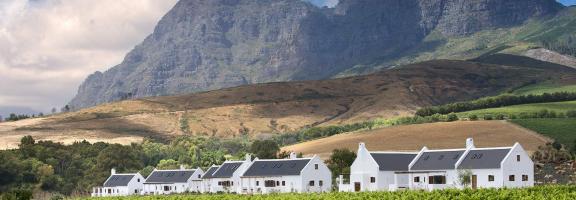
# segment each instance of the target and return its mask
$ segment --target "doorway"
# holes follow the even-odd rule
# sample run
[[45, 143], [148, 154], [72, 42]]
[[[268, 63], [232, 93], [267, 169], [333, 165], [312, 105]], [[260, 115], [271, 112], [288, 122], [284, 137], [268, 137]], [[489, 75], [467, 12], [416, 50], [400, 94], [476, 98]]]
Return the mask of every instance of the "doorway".
[[477, 189], [477, 175], [472, 175], [471, 183], [472, 185], [472, 189]]
[[361, 186], [360, 182], [355, 182], [354, 185], [354, 190], [355, 192], [359, 192], [361, 190]]

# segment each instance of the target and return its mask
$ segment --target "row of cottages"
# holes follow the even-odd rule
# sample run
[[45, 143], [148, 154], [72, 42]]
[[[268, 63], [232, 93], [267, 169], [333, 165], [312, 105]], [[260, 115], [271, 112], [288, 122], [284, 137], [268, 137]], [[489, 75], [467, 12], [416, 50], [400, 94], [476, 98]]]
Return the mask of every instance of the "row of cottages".
[[360, 143], [356, 160], [352, 163], [349, 183], [344, 184], [343, 175], [339, 179], [339, 191], [394, 191], [400, 189], [412, 189], [429, 190], [449, 188], [464, 188], [467, 184], [461, 183], [461, 176], [469, 173], [469, 187], [475, 188], [529, 187], [534, 185], [534, 164], [525, 150], [517, 143], [510, 147], [488, 148], [476, 148], [471, 137], [466, 142], [466, 148], [460, 149], [430, 150], [424, 146], [420, 152], [369, 152], [364, 143]]
[[[200, 169], [185, 169], [181, 166], [179, 170], [155, 170], [145, 179], [139, 174], [132, 174], [130, 178], [121, 178], [122, 182], [118, 181], [106, 181], [103, 187], [95, 187], [91, 196], [107, 196], [148, 195], [158, 195], [189, 192], [208, 193], [218, 193], [261, 194], [295, 192], [327, 192], [331, 190], [332, 180], [332, 175], [329, 169], [318, 156], [307, 158], [297, 158], [295, 153], [291, 153], [289, 158], [283, 159], [260, 159], [256, 158], [252, 161], [250, 155], [246, 155], [245, 161], [226, 161], [221, 165], [212, 165], [205, 173]], [[112, 170], [109, 180], [116, 180], [119, 175]]]

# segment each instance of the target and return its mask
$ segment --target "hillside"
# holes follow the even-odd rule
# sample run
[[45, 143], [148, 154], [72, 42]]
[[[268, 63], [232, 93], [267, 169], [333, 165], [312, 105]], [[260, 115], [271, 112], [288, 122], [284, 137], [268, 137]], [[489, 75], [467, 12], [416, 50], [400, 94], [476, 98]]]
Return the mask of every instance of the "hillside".
[[[143, 137], [150, 137], [163, 140], [179, 135], [199, 135], [223, 137], [238, 137], [245, 135], [253, 137], [284, 133], [300, 129], [304, 127], [358, 122], [378, 118], [386, 118], [413, 114], [416, 109], [425, 106], [472, 99], [488, 95], [494, 95], [511, 88], [516, 88], [531, 82], [539, 82], [551, 79], [573, 78], [574, 72], [527, 67], [504, 66], [461, 61], [437, 60], [404, 66], [369, 75], [328, 80], [259, 84], [186, 95], [158, 97], [129, 100], [106, 104], [74, 112], [57, 115], [30, 123], [1, 123], [0, 127], [4, 127], [0, 134], [3, 142], [10, 143], [7, 137], [16, 138], [29, 134], [42, 139], [58, 139], [61, 135], [70, 138], [102, 138], [108, 141], [119, 142], [139, 140]], [[11, 145], [3, 143], [0, 147], [15, 146], [13, 141]], [[119, 140], [126, 137], [131, 140]]]
[[[477, 53], [491, 51], [506, 42], [512, 42], [524, 38], [509, 38], [516, 33], [514, 28], [531, 19], [538, 20], [533, 24], [540, 25], [566, 8], [553, 0], [473, 0], [461, 1], [439, 0], [408, 0], [396, 1], [366, 0], [362, 1], [342, 0], [333, 8], [320, 8], [300, 0], [279, 0], [269, 1], [247, 0], [180, 0], [160, 21], [153, 32], [140, 44], [127, 54], [123, 62], [104, 72], [96, 72], [87, 78], [70, 104], [75, 109], [126, 99], [154, 96], [175, 95], [266, 82], [327, 79], [339, 74], [355, 75], [368, 72], [351, 70], [361, 66], [370, 66], [366, 70], [371, 72], [397, 65], [442, 58], [463, 59], [474, 57]], [[486, 31], [501, 33], [488, 38], [474, 39], [476, 34], [481, 34]], [[563, 23], [552, 23], [551, 27], [564, 27]], [[534, 30], [543, 31], [540, 26]]]
[[316, 154], [324, 158], [328, 157], [333, 149], [342, 148], [346, 148], [356, 152], [359, 142], [364, 142], [370, 150], [377, 151], [419, 151], [424, 145], [431, 149], [464, 148], [466, 138], [473, 137], [477, 147], [491, 147], [510, 146], [519, 141], [527, 151], [534, 151], [540, 146], [551, 140], [534, 132], [529, 130], [505, 121], [460, 121], [456, 122], [450, 122], [397, 126], [353, 133], [346, 134], [342, 134], [289, 146], [281, 148], [282, 150], [300, 152], [304, 153], [305, 155]]

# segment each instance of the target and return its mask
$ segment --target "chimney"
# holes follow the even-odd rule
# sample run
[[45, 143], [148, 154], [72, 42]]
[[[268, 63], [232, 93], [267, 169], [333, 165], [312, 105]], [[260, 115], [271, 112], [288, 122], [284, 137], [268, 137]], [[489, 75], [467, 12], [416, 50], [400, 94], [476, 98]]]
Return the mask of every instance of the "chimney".
[[362, 150], [367, 150], [365, 146], [365, 143], [361, 142], [360, 144], [359, 142], [359, 151]]
[[250, 154], [246, 154], [245, 157], [245, 161], [247, 162], [251, 162], [252, 158], [251, 160], [251, 155]]
[[466, 149], [470, 149], [475, 148], [473, 139], [471, 138], [467, 138], [466, 141]]
[[116, 172], [115, 168], [112, 168], [111, 171], [111, 175], [117, 174], [116, 173]]
[[184, 165], [180, 165], [180, 170], [185, 170], [185, 166]]
[[296, 159], [297, 158], [297, 154], [295, 152], [291, 152], [290, 155], [289, 159]]

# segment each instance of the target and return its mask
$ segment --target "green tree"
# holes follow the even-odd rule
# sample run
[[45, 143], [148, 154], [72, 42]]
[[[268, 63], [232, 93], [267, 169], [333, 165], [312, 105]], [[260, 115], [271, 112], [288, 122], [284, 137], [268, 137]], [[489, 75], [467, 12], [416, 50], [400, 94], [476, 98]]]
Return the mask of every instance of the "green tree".
[[271, 140], [257, 140], [252, 143], [250, 150], [257, 157], [263, 159], [273, 159], [277, 157], [278, 156], [276, 156], [280, 149], [278, 145], [275, 141]]
[[349, 173], [350, 173], [350, 168], [352, 164], [356, 158], [356, 153], [353, 152], [347, 149], [334, 149], [330, 157], [326, 162], [328, 167], [332, 172], [333, 178], [334, 178], [342, 174]]
[[450, 113], [449, 115], [448, 113], [447, 120], [449, 122], [457, 121], [459, 119], [457, 115], [454, 113]]
[[162, 170], [171, 169], [178, 169], [180, 164], [178, 161], [172, 159], [168, 159], [166, 160], [162, 160], [158, 163], [157, 168]]

